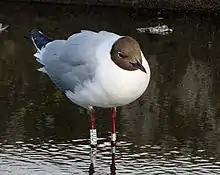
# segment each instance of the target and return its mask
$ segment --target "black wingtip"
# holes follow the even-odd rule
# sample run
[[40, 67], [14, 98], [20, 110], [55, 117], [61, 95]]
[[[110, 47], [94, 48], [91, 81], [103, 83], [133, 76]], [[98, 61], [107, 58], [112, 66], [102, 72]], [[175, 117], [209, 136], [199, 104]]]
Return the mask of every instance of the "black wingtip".
[[30, 36], [30, 37], [35, 45], [37, 49], [41, 50], [44, 46], [45, 48], [45, 45], [52, 41], [53, 41], [53, 40], [49, 38], [40, 31], [37, 29], [33, 29], [32, 31], [31, 29]]
[[39, 33], [43, 33], [39, 31], [41, 30], [36, 29], [32, 29], [29, 34], [31, 35], [29, 36], [33, 36]]

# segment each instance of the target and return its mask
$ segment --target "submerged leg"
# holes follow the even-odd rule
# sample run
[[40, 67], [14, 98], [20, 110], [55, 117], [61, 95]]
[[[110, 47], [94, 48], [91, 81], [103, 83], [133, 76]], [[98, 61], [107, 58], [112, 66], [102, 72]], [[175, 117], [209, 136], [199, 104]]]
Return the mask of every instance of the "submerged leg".
[[90, 162], [89, 171], [89, 175], [93, 175], [95, 172], [95, 168], [96, 154], [97, 148], [92, 148], [91, 146], [90, 153]]
[[110, 158], [112, 158], [111, 162], [112, 160], [110, 167], [110, 169], [111, 175], [115, 175], [116, 173], [116, 169], [115, 160], [115, 156], [116, 148], [117, 147], [113, 146], [112, 145], [111, 150], [112, 157]]
[[112, 122], [112, 126], [111, 141], [111, 145], [114, 146], [115, 146], [116, 142], [116, 107], [115, 107], [111, 109], [111, 114]]

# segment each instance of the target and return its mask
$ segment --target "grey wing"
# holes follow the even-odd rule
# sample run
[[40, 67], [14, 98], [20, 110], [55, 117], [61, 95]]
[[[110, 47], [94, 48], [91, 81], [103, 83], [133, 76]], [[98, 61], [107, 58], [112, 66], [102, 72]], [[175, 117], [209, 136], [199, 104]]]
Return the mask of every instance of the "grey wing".
[[74, 92], [75, 88], [78, 86], [82, 85], [84, 82], [92, 79], [94, 72], [87, 68], [86, 64], [81, 64], [73, 66], [66, 64], [68, 63], [58, 61], [54, 61], [50, 66], [45, 66], [47, 73], [52, 80], [56, 85], [58, 87], [63, 91], [69, 90], [73, 92]]
[[82, 40], [62, 41], [57, 40], [53, 42], [46, 47], [44, 52], [42, 56], [42, 62], [46, 71], [48, 75], [57, 86], [63, 91], [70, 90], [73, 92], [77, 86], [83, 85], [84, 82], [92, 79], [96, 69], [96, 63], [94, 43], [91, 45], [87, 45], [90, 43], [86, 40]]

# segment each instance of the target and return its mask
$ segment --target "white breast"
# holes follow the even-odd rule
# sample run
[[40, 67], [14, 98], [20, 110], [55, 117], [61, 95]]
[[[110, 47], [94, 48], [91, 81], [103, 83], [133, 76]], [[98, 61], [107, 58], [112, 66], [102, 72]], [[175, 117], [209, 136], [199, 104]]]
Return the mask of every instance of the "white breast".
[[[127, 71], [120, 68], [115, 64], [112, 61], [111, 64], [113, 65], [107, 64], [98, 70], [99, 71], [97, 79], [100, 79], [96, 82], [100, 82], [99, 84], [101, 88], [101, 90], [105, 95], [104, 97], [106, 101], [108, 101], [107, 107], [120, 106], [128, 104], [134, 101], [142, 95], [146, 89], [148, 85], [150, 77], [150, 70], [148, 64], [144, 58], [143, 65], [147, 72], [147, 74], [139, 70], [133, 71]], [[100, 100], [100, 105], [102, 105], [101, 102]], [[109, 67], [108, 69], [106, 68]]]
[[150, 79], [150, 71], [149, 66], [142, 53], [143, 65], [147, 72], [147, 74], [139, 70], [133, 71], [127, 71], [122, 69], [115, 64], [110, 58], [110, 47], [113, 44], [109, 43], [109, 45], [104, 45], [99, 47], [97, 51], [97, 58], [99, 58], [99, 65], [96, 71], [96, 75], [93, 80], [85, 83], [85, 88], [79, 88], [78, 92], [75, 93], [75, 98], [77, 103], [83, 106], [94, 106], [106, 108], [109, 107], [115, 107], [124, 105], [128, 104], [132, 102], [138, 98], [143, 94], [147, 87]]

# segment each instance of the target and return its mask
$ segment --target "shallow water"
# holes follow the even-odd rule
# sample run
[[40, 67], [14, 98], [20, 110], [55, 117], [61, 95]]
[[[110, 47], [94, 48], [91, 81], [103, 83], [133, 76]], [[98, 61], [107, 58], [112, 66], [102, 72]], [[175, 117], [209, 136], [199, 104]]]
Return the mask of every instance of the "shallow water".
[[[220, 96], [219, 89], [220, 79], [219, 75], [220, 71], [219, 42], [220, 37], [218, 16], [193, 14], [185, 14], [143, 12], [130, 9], [112, 8], [96, 8], [86, 7], [41, 5], [29, 4], [0, 4], [0, 22], [10, 25], [8, 32], [0, 34], [0, 157], [0, 174], [7, 175], [27, 174], [36, 175], [87, 174], [90, 164], [89, 129], [88, 117], [85, 111], [73, 104], [56, 89], [49, 78], [36, 70], [40, 66], [33, 58], [34, 49], [29, 41], [23, 38], [33, 28], [39, 28], [52, 38], [65, 38], [81, 29], [89, 29], [97, 31], [103, 29], [137, 38], [149, 62], [152, 73], [150, 84], [144, 95], [137, 101], [129, 105], [119, 108], [117, 120], [118, 144], [116, 151], [115, 163], [118, 174], [220, 174], [220, 133], [219, 112]], [[99, 140], [96, 155], [95, 174], [110, 174], [110, 165], [112, 161], [109, 133], [111, 126], [109, 109], [97, 109], [96, 120]], [[156, 36], [136, 33], [136, 28], [155, 25], [159, 23], [168, 25], [175, 30], [170, 36]]]

